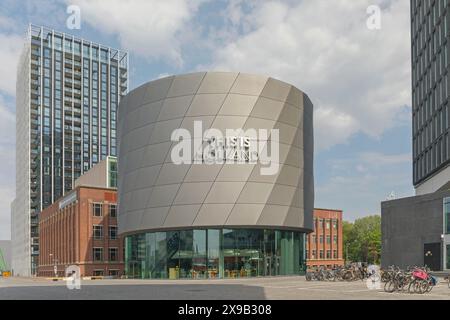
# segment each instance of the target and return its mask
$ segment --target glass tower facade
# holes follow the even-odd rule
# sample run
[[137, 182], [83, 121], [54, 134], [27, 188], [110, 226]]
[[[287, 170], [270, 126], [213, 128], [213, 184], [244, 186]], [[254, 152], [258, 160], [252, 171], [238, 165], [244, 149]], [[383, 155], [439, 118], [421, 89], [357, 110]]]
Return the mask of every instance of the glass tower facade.
[[449, 93], [449, 45], [448, 37], [450, 24], [449, 5], [449, 0], [411, 0], [411, 27], [412, 49], [412, 92], [413, 122], [413, 179], [415, 187], [450, 164], [450, 147], [449, 134], [450, 130]]
[[128, 278], [171, 279], [233, 278], [266, 276], [295, 275], [302, 274], [306, 268], [306, 264], [304, 252], [304, 233], [300, 232], [260, 229], [196, 229], [161, 232], [143, 233], [130, 235], [125, 238], [125, 270]]
[[12, 206], [13, 224], [12, 231], [18, 233], [13, 244], [13, 267], [17, 274], [34, 274], [36, 270], [37, 257], [39, 253], [38, 232], [38, 213], [73, 188], [75, 180], [94, 165], [104, 159], [109, 155], [116, 156], [117, 150], [116, 123], [119, 99], [128, 92], [128, 57], [127, 53], [45, 28], [30, 25], [25, 45], [18, 68], [17, 95], [23, 97], [17, 100], [17, 197]]

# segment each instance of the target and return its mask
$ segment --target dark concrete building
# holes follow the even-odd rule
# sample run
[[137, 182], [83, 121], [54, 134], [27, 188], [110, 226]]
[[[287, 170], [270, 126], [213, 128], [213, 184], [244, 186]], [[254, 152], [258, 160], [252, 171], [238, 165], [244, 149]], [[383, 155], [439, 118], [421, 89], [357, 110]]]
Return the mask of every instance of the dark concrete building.
[[383, 202], [381, 206], [382, 212], [382, 266], [396, 265], [403, 268], [416, 265], [426, 265], [435, 270], [450, 269], [450, 226], [449, 222], [450, 214], [450, 190], [446, 190], [424, 195]]
[[450, 121], [449, 102], [450, 90], [448, 53], [450, 44], [448, 38], [450, 18], [448, 1], [427, 0], [429, 1], [411, 0], [411, 47], [412, 69], [412, 112], [413, 182], [416, 193], [415, 197], [383, 202], [381, 206], [382, 220], [382, 263], [384, 267], [394, 264], [403, 267], [415, 265], [427, 265], [435, 270], [450, 269], [450, 230], [448, 221], [450, 209]]

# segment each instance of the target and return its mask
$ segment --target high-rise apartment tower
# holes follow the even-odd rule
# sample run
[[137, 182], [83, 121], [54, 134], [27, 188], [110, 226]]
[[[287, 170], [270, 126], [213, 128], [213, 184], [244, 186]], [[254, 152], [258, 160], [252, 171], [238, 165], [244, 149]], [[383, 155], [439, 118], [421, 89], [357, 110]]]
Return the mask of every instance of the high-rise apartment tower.
[[26, 40], [18, 65], [16, 95], [16, 198], [12, 204], [12, 266], [14, 274], [26, 276], [36, 273], [39, 250], [38, 214], [66, 193], [72, 190], [75, 180], [94, 165], [110, 155], [115, 156], [117, 152], [116, 121], [119, 99], [128, 92], [128, 53], [46, 28], [30, 25], [27, 33]]

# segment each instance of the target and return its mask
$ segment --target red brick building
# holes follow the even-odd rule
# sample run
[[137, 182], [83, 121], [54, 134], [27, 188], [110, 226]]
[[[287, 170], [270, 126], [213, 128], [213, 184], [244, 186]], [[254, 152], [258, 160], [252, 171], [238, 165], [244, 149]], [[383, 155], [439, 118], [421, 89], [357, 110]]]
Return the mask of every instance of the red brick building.
[[344, 265], [343, 250], [342, 221], [342, 210], [314, 209], [314, 232], [306, 236], [306, 247], [307, 267], [325, 267], [330, 268], [334, 266], [339, 266]]
[[[100, 163], [91, 171], [79, 178], [75, 184], [76, 188], [40, 213], [39, 228], [40, 253], [39, 257], [38, 276], [55, 276], [54, 269], [56, 264], [57, 276], [64, 276], [65, 268], [71, 265], [80, 266], [81, 276], [122, 276], [124, 267], [122, 239], [118, 237], [117, 216], [117, 191], [115, 187], [116, 182], [115, 176], [110, 174], [110, 166], [116, 164]], [[104, 182], [99, 177], [104, 170], [108, 177]], [[101, 187], [97, 186], [105, 184]]]

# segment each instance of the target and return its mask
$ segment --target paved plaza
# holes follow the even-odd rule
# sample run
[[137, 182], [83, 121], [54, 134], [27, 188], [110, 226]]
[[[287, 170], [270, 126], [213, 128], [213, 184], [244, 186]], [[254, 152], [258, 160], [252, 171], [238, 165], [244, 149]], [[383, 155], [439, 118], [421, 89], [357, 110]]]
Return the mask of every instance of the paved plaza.
[[364, 282], [308, 282], [302, 277], [279, 277], [271, 278], [232, 279], [226, 280], [180, 280], [176, 281], [162, 280], [83, 280], [80, 290], [68, 290], [64, 281], [52, 281], [48, 279], [36, 278], [0, 278], [0, 300], [25, 299], [58, 299], [62, 300], [79, 299], [93, 300], [98, 299], [152, 299], [164, 300], [168, 299], [183, 300], [211, 299], [240, 300], [271, 300], [275, 299], [300, 300], [330, 300], [341, 299], [352, 300], [356, 299], [371, 300], [402, 299], [425, 299], [450, 300], [450, 290], [442, 278], [440, 282], [430, 293], [422, 295], [403, 293], [386, 293], [381, 290], [369, 290]]

